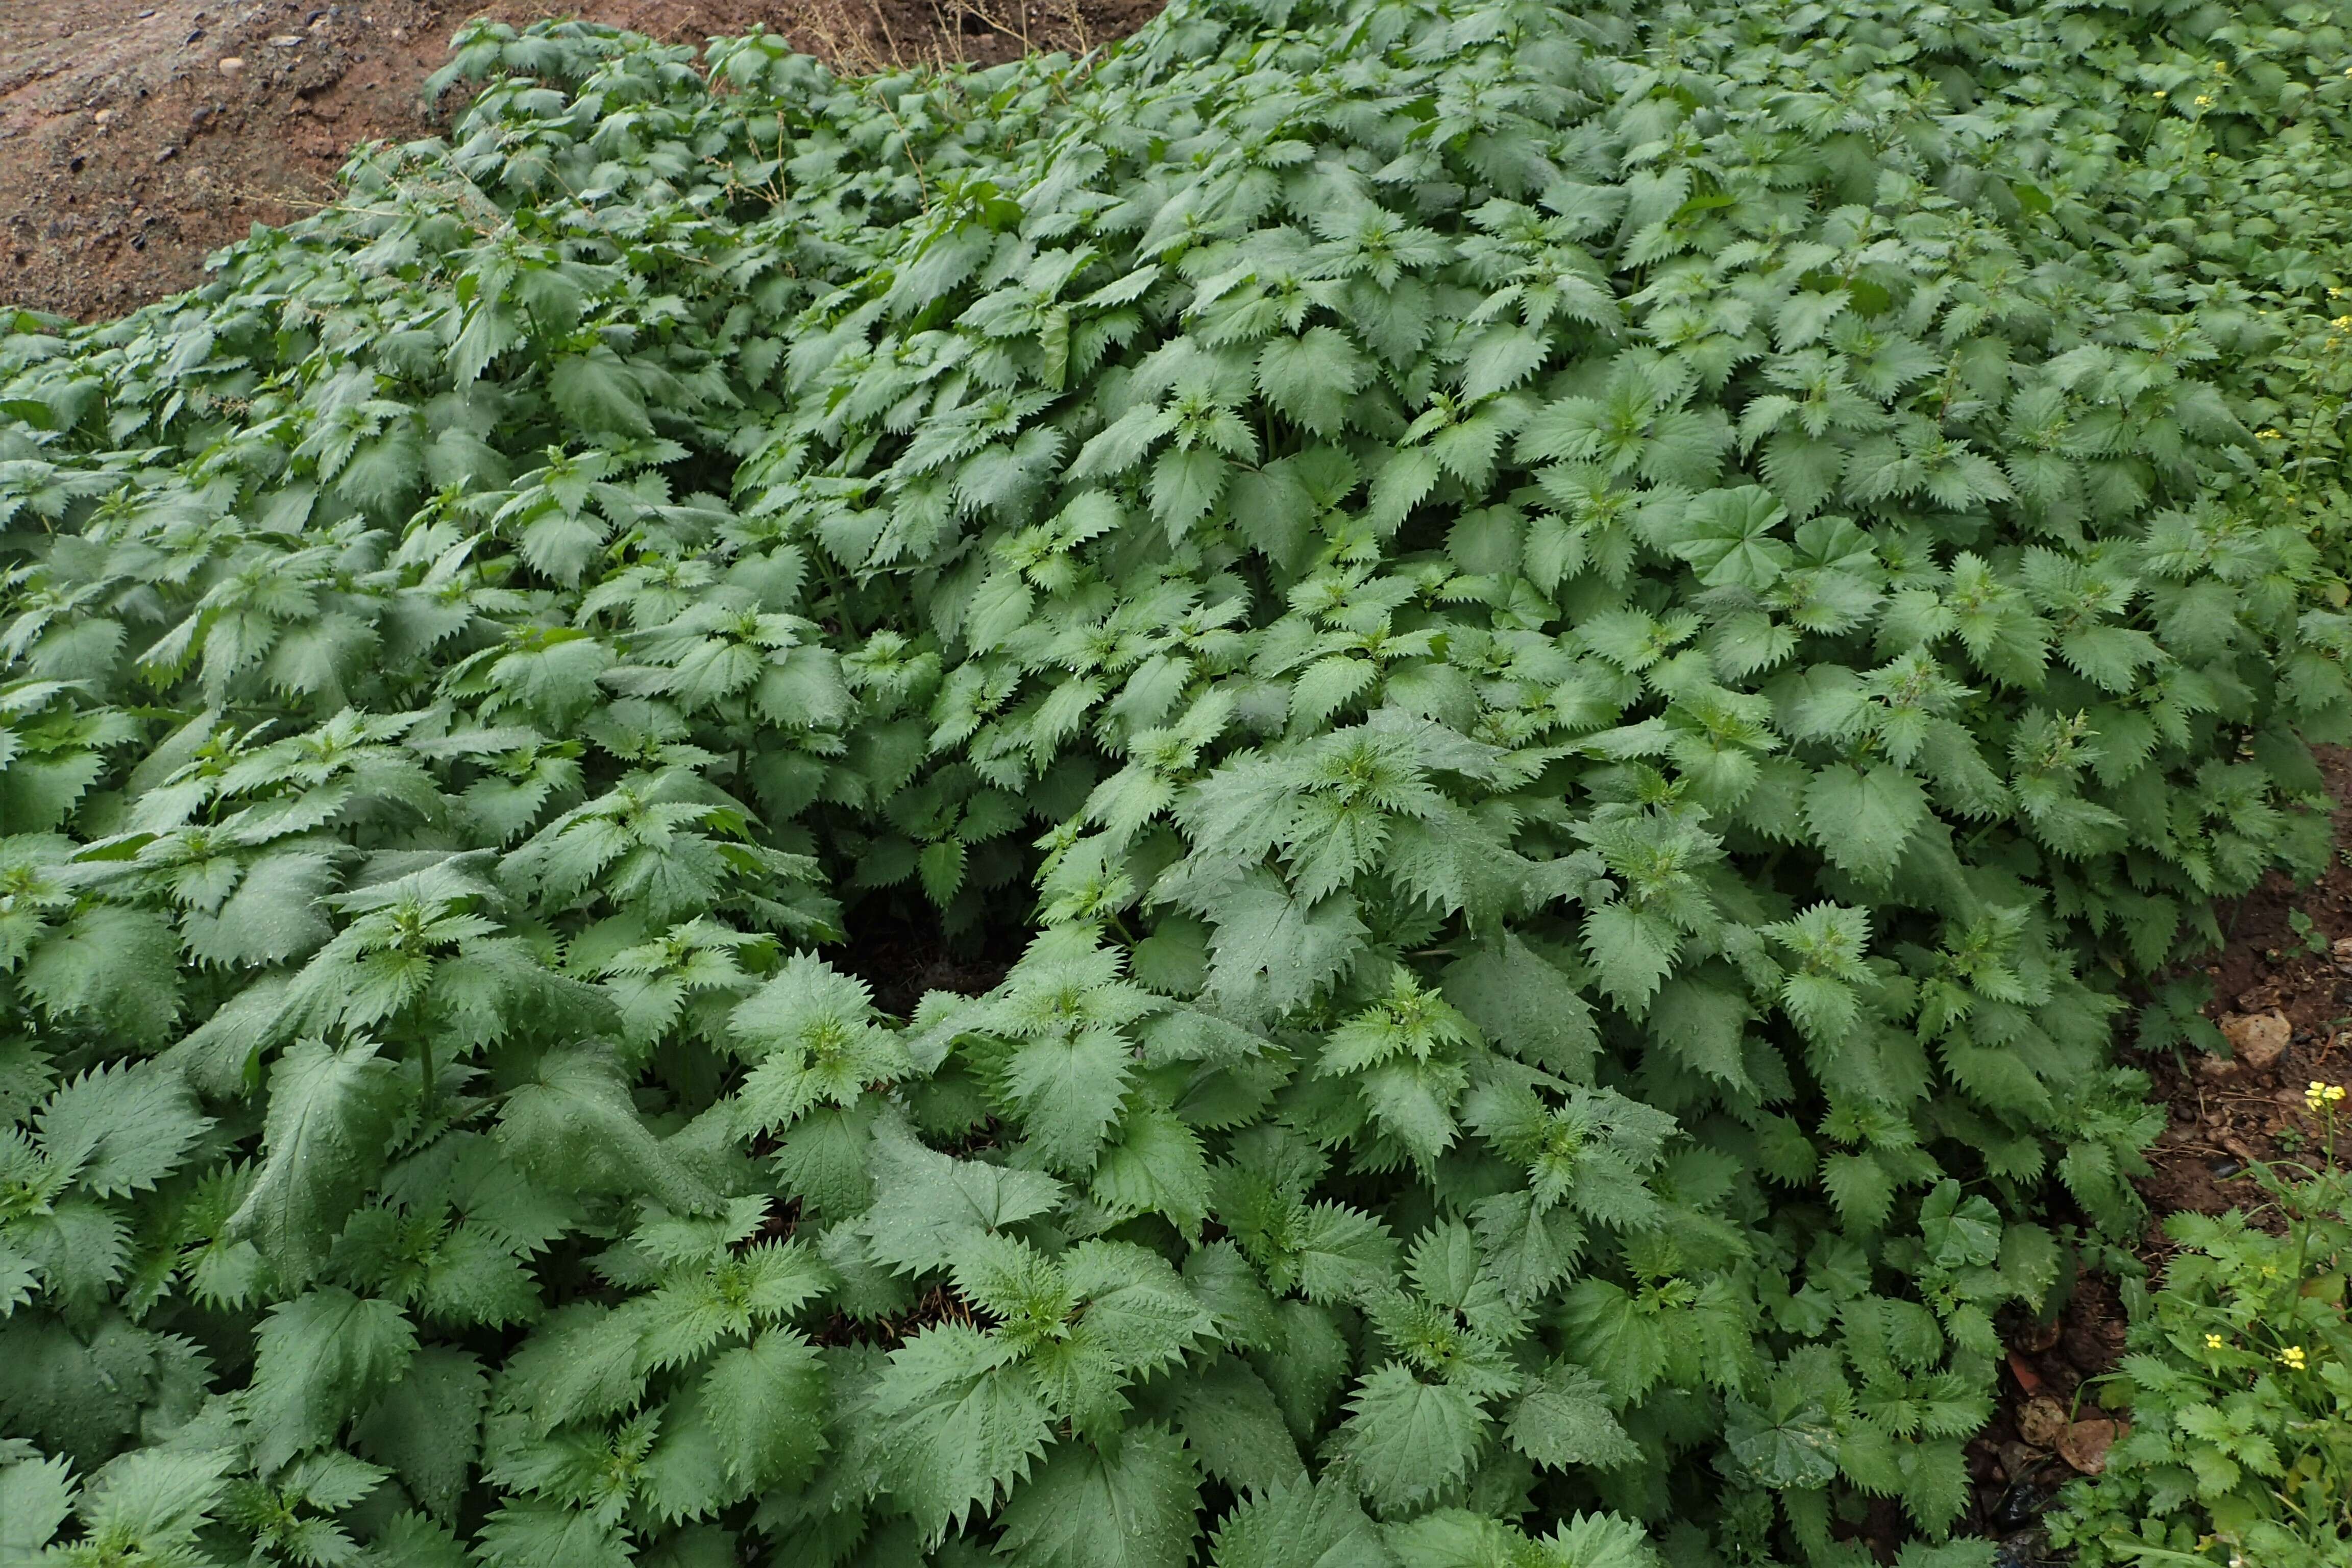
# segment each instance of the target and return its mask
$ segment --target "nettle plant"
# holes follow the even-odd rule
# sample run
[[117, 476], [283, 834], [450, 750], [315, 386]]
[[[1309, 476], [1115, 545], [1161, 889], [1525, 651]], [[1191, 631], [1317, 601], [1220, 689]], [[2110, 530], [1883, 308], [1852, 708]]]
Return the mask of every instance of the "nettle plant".
[[[2250, 241], [2284, 145], [2342, 169], [2345, 38], [2317, 13], [1461, 5], [1255, 6], [1182, 4], [1106, 58], [847, 81], [758, 36], [692, 54], [579, 25], [469, 28], [451, 69], [485, 82], [448, 142], [363, 153], [341, 207], [230, 249], [203, 289], [91, 330], [17, 318], [0, 348], [0, 513], [8, 526], [0, 858], [0, 1554], [58, 1563], [1158, 1565], [1860, 1563], [1874, 1499], [1931, 1540], [1960, 1518], [2007, 1307], [2040, 1307], [2064, 1278], [2063, 1226], [2131, 1227], [2144, 1084], [2108, 1058], [2116, 980], [2212, 934], [2210, 900], [2327, 852], [2308, 739], [2347, 732], [2334, 501], [2295, 462], [2333, 449], [2327, 255], [2283, 263]], [[868, 984], [909, 925], [1017, 954], [994, 987], [882, 1015]], [[2215, 104], [2151, 110], [2145, 82], [2225, 62]]]
[[[2344, 1310], [2352, 1239], [2352, 1183], [2332, 1165], [2326, 1172], [2257, 1167], [2266, 1201], [2252, 1214], [2174, 1214], [2165, 1226], [2177, 1246], [2156, 1289], [2134, 1284], [2130, 1351], [2113, 1377], [2085, 1390], [2129, 1423], [2098, 1477], [2071, 1484], [2053, 1518], [2052, 1541], [2094, 1568], [2115, 1563], [2340, 1563], [2352, 1549], [2352, 1331]], [[2313, 1084], [2315, 1112], [2331, 1105], [2318, 1091], [2343, 1086]]]

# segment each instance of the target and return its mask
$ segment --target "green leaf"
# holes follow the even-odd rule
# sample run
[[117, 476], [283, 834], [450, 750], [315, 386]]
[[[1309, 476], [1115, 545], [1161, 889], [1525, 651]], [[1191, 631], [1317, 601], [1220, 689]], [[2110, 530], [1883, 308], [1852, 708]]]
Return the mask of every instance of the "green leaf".
[[1733, 1459], [1755, 1484], [1779, 1489], [1811, 1489], [1825, 1486], [1837, 1476], [1837, 1435], [1821, 1405], [1783, 1390], [1769, 1407], [1756, 1407], [1735, 1396], [1730, 1403], [1731, 1419], [1726, 1439]]
[[1588, 911], [1583, 923], [1583, 942], [1602, 989], [1625, 1008], [1640, 1011], [1671, 969], [1681, 945], [1681, 934], [1664, 917], [1621, 902], [1602, 905]]
[[1269, 1487], [1246, 1499], [1229, 1514], [1212, 1538], [1212, 1559], [1214, 1568], [1387, 1568], [1397, 1561], [1351, 1491], [1329, 1478], [1312, 1485], [1304, 1477]]
[[1420, 1382], [1408, 1368], [1393, 1362], [1363, 1379], [1349, 1403], [1349, 1415], [1334, 1437], [1334, 1450], [1374, 1505], [1384, 1511], [1403, 1510], [1454, 1484], [1468, 1473], [1484, 1443], [1488, 1423], [1477, 1402], [1458, 1387]]
[[489, 1387], [478, 1359], [468, 1352], [430, 1344], [420, 1347], [399, 1376], [353, 1427], [354, 1447], [397, 1473], [412, 1497], [442, 1521], [455, 1521], [460, 1501], [471, 1481], [479, 1451], [481, 1419]]
[[318, 901], [338, 879], [334, 858], [314, 851], [280, 850], [257, 859], [216, 913], [192, 912], [182, 920], [182, 934], [190, 953], [203, 962], [221, 965], [262, 966], [308, 955], [334, 933]]
[[1128, 1426], [1106, 1450], [1074, 1442], [1059, 1445], [1036, 1475], [1014, 1492], [999, 1516], [1003, 1542], [1018, 1561], [1043, 1568], [1183, 1568], [1192, 1556], [1198, 1498], [1191, 1458], [1178, 1439], [1162, 1426]]
[[1625, 1433], [1613, 1414], [1601, 1384], [1573, 1363], [1555, 1362], [1546, 1368], [1513, 1405], [1506, 1420], [1506, 1432], [1513, 1446], [1539, 1463], [1560, 1470], [1575, 1466], [1613, 1468], [1634, 1463], [1643, 1451]]
[[109, 1542], [126, 1554], [138, 1553], [158, 1562], [187, 1561], [198, 1535], [220, 1504], [225, 1487], [224, 1473], [236, 1459], [231, 1450], [189, 1451], [143, 1447], [112, 1460], [92, 1477], [75, 1508], [88, 1539]]
[[1923, 1202], [1920, 1217], [1921, 1234], [1937, 1263], [1946, 1268], [1981, 1267], [1993, 1263], [2001, 1250], [2002, 1228], [1998, 1213], [1988, 1199], [1979, 1194], [1963, 1198], [1958, 1183], [1948, 1179], [1937, 1184]]
[[249, 1417], [255, 1432], [255, 1464], [266, 1472], [278, 1468], [295, 1456], [331, 1442], [346, 1422], [360, 1413], [405, 1372], [417, 1347], [415, 1333], [405, 1316], [390, 1301], [360, 1298], [340, 1287], [324, 1287], [274, 1308], [258, 1331]]
[[1369, 378], [1369, 365], [1349, 339], [1332, 327], [1318, 324], [1293, 337], [1276, 336], [1260, 352], [1255, 369], [1257, 386], [1277, 410], [1305, 427], [1327, 437], [1340, 434], [1349, 403]]
[[1300, 1458], [1272, 1391], [1245, 1363], [1229, 1356], [1220, 1358], [1187, 1380], [1176, 1406], [1178, 1426], [1203, 1471], [1238, 1491], [1261, 1490], [1305, 1477]]
[[59, 1457], [44, 1459], [25, 1459], [0, 1468], [0, 1568], [16, 1568], [34, 1563], [68, 1514], [74, 1491], [68, 1463]]
[[1090, 1188], [1091, 1196], [1111, 1213], [1125, 1215], [1155, 1212], [1163, 1215], [1189, 1238], [1197, 1237], [1210, 1206], [1210, 1174], [1199, 1135], [1176, 1114], [1149, 1104], [1133, 1106], [1121, 1120], [1114, 1138], [1102, 1151]]
[[1193, 522], [1213, 507], [1223, 492], [1232, 469], [1225, 458], [1210, 450], [1196, 447], [1167, 449], [1155, 463], [1149, 488], [1152, 513], [1163, 527], [1171, 544], [1181, 540]]
[[524, 1172], [562, 1190], [646, 1194], [675, 1209], [703, 1210], [717, 1206], [717, 1194], [646, 1126], [610, 1052], [592, 1046], [550, 1050], [532, 1079], [509, 1094], [498, 1126], [498, 1138]]
[[1563, 1321], [1570, 1332], [1567, 1342], [1575, 1359], [1590, 1369], [1621, 1403], [1642, 1398], [1665, 1369], [1668, 1347], [1658, 1319], [1622, 1287], [1608, 1281], [1589, 1278], [1577, 1281], [1565, 1297]]
[[181, 978], [176, 961], [178, 943], [169, 925], [154, 913], [100, 903], [88, 908], [36, 949], [21, 972], [24, 989], [54, 1019], [85, 1019], [143, 1045], [160, 1043], [180, 1013]]
[[600, 344], [586, 353], [557, 355], [549, 371], [549, 394], [558, 411], [571, 423], [591, 432], [649, 436], [652, 431], [645, 392], [628, 365], [610, 348]]
[[1928, 819], [1927, 796], [1916, 778], [1892, 764], [1876, 763], [1863, 772], [1846, 764], [1834, 764], [1817, 773], [1805, 795], [1805, 816], [1815, 842], [1832, 864], [1874, 883], [1889, 880], [1911, 837]]
[[481, 1528], [478, 1551], [482, 1561], [492, 1568], [629, 1568], [633, 1556], [617, 1529], [591, 1513], [542, 1502], [528, 1501], [509, 1504], [494, 1513]]
[[822, 1365], [809, 1342], [789, 1330], [775, 1329], [759, 1335], [750, 1345], [726, 1351], [715, 1359], [702, 1382], [702, 1401], [719, 1455], [731, 1475], [746, 1486], [759, 1491], [802, 1484], [827, 1446], [824, 1428], [826, 1382]]
[[1524, 1061], [1574, 1080], [1589, 1079], [1599, 1039], [1591, 1011], [1570, 977], [1515, 933], [1506, 932], [1445, 968], [1443, 984], [1446, 998], [1462, 1010], [1488, 1037]]
[[58, 1172], [70, 1176], [85, 1190], [100, 1196], [118, 1196], [152, 1188], [180, 1165], [191, 1146], [212, 1126], [184, 1083], [160, 1066], [143, 1064], [100, 1068], [59, 1088], [42, 1107], [37, 1119], [46, 1154]]
[[928, 1536], [934, 1538], [964, 1518], [973, 1505], [988, 1508], [1002, 1490], [1024, 1478], [1047, 1447], [1053, 1417], [1034, 1380], [1021, 1368], [1008, 1364], [1002, 1348], [968, 1327], [946, 1325], [925, 1329], [894, 1352], [875, 1393], [873, 1409], [883, 1424], [884, 1465], [879, 1479]]
[[1215, 912], [1208, 989], [1233, 1014], [1252, 1018], [1285, 1013], [1305, 1003], [1352, 962], [1357, 942], [1367, 933], [1352, 898], [1343, 892], [1312, 901], [1292, 892], [1268, 872], [1255, 872], [1221, 900]]
[[1788, 513], [1769, 490], [1748, 485], [1736, 489], [1710, 491], [1690, 505], [1670, 537], [1669, 549], [1696, 568], [1701, 582], [1708, 587], [1736, 587], [1758, 594], [1772, 585], [1795, 559], [1791, 546], [1775, 535]]
[[1007, 1169], [980, 1162], [955, 1159], [923, 1147], [904, 1128], [884, 1122], [875, 1129], [869, 1162], [877, 1195], [875, 1203], [858, 1225], [876, 1260], [898, 1272], [914, 1273], [944, 1267], [965, 1241], [1050, 1212], [1064, 1200], [1060, 1183], [1040, 1173]]
[[1539, 1206], [1532, 1193], [1522, 1191], [1497, 1194], [1479, 1201], [1471, 1211], [1474, 1227], [1489, 1272], [1509, 1300], [1532, 1301], [1568, 1276], [1582, 1254], [1587, 1235], [1582, 1225], [1566, 1206]]
[[251, 1240], [284, 1280], [292, 1285], [309, 1279], [326, 1260], [329, 1243], [368, 1189], [399, 1110], [401, 1091], [393, 1064], [379, 1058], [372, 1042], [338, 1050], [315, 1038], [299, 1043], [283, 1054], [270, 1074], [268, 1102], [262, 1134], [263, 1161], [243, 1201], [226, 1225], [226, 1235]]

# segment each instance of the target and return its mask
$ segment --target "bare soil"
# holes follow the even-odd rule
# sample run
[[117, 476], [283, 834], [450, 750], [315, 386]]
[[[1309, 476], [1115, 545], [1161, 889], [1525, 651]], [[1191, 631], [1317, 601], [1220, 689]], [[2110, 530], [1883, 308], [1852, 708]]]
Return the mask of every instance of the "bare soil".
[[404, 142], [440, 133], [455, 104], [423, 104], [418, 85], [445, 61], [451, 36], [476, 14], [514, 22], [570, 14], [684, 44], [765, 27], [845, 69], [1009, 59], [1027, 47], [1082, 52], [1129, 32], [1159, 9], [1158, 0], [581, 0], [570, 5], [528, 0], [0, 0], [0, 301], [82, 320], [104, 320], [199, 282], [205, 256], [259, 224], [285, 223], [333, 197], [335, 174], [352, 145], [377, 139]]
[[[2139, 1184], [2153, 1215], [2143, 1250], [2157, 1264], [2170, 1251], [2160, 1227], [2162, 1216], [2183, 1209], [2211, 1214], [2262, 1200], [2245, 1170], [2254, 1163], [2321, 1164], [2326, 1158], [2327, 1123], [2306, 1109], [2305, 1090], [2314, 1079], [2339, 1084], [2352, 1079], [2352, 750], [2318, 748], [2328, 794], [2339, 804], [2335, 824], [2338, 854], [2315, 884], [2298, 889], [2277, 873], [2221, 916], [2231, 939], [2222, 952], [2202, 967], [2214, 994], [2207, 1015], [2227, 1033], [2236, 1020], [2279, 1014], [2286, 1022], [2287, 1044], [2275, 1059], [2262, 1064], [2242, 1054], [2229, 1058], [2184, 1048], [2151, 1055], [2141, 1061], [2172, 1114], [2150, 1155], [2154, 1173]], [[2352, 1116], [2344, 1116], [2344, 1155], [2352, 1158]]]
[[[2300, 888], [2275, 872], [2250, 895], [2220, 911], [2227, 942], [2200, 968], [2214, 993], [2205, 1016], [2226, 1032], [2238, 1021], [2276, 1014], [2285, 1019], [2284, 1049], [2265, 1062], [2184, 1045], [2158, 1051], [2123, 1053], [2148, 1072], [2168, 1121], [2148, 1154], [2150, 1173], [2137, 1183], [2150, 1214], [2138, 1250], [2156, 1284], [2174, 1249], [2163, 1224], [2171, 1214], [2245, 1208], [2255, 1224], [2277, 1223], [2248, 1168], [2257, 1163], [2320, 1166], [2331, 1157], [2352, 1160], [2352, 1114], [2340, 1118], [2341, 1144], [2331, 1152], [2328, 1124], [2305, 1108], [2308, 1083], [2352, 1081], [2352, 749], [2316, 748], [2327, 793], [2338, 805], [2335, 823], [2337, 855], [2315, 883]], [[1969, 1447], [1976, 1491], [1963, 1528], [2000, 1540], [2000, 1568], [2021, 1568], [2042, 1562], [2037, 1520], [2060, 1486], [2078, 1473], [2029, 1412], [2035, 1401], [2055, 1401], [2073, 1416], [2099, 1416], [2084, 1384], [2115, 1370], [2124, 1350], [2126, 1317], [2112, 1280], [2085, 1271], [2054, 1322], [2011, 1324], [2001, 1402], [1990, 1426]]]

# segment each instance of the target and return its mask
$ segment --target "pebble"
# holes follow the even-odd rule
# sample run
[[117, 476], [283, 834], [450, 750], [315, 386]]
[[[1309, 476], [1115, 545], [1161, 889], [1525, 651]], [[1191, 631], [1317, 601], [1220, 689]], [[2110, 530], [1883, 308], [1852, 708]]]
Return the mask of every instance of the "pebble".
[[222, 74], [233, 77], [238, 74], [244, 69], [245, 62], [241, 57], [228, 56], [221, 58], [217, 63], [217, 68]]
[[2056, 1400], [2046, 1395], [2038, 1395], [2029, 1401], [2018, 1416], [2018, 1427], [2022, 1440], [2035, 1448], [2047, 1449], [2055, 1446], [2067, 1428], [2069, 1420], [2065, 1407]]
[[109, 124], [112, 118], [114, 111], [110, 109], [102, 109], [96, 111], [93, 117], [94, 123], [101, 127]]
[[2220, 1029], [2231, 1047], [2234, 1058], [2257, 1072], [2267, 1068], [2278, 1059], [2291, 1040], [2293, 1029], [2284, 1014], [2274, 1010], [2254, 1015], [2234, 1014], [2221, 1019]]
[[272, 37], [268, 40], [270, 46], [280, 49], [298, 47], [305, 40], [299, 35], [280, 35]]
[[152, 161], [158, 164], [167, 163], [178, 155], [179, 148], [168, 145], [157, 150]]
[[2011, 1536], [2000, 1542], [1992, 1561], [1993, 1568], [2036, 1568], [2044, 1562], [2043, 1548], [2046, 1542], [2040, 1531], [2028, 1531]]

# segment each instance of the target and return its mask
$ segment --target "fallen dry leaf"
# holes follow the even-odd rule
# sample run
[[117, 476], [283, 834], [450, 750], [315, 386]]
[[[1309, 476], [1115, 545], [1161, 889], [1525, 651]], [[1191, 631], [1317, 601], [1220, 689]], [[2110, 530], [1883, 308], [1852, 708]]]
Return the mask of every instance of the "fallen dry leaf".
[[2105, 1417], [2093, 1417], [2071, 1423], [2058, 1436], [2055, 1446], [2060, 1457], [2076, 1470], [2088, 1475], [2097, 1475], [2105, 1469], [2107, 1453], [2117, 1435], [2117, 1423]]

